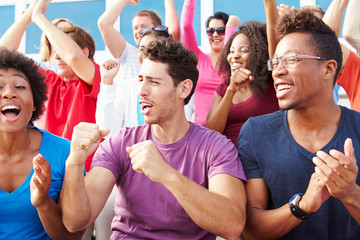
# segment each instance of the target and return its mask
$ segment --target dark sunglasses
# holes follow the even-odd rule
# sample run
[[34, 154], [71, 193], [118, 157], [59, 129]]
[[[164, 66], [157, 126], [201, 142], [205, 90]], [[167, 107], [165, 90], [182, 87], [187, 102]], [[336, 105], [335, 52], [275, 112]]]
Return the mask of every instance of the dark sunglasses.
[[156, 26], [154, 27], [149, 27], [143, 29], [143, 31], [142, 29], [140, 33], [141, 35], [152, 30], [155, 31], [163, 32], [168, 34], [168, 37], [171, 37], [170, 33], [168, 31], [168, 27], [164, 26]]
[[216, 31], [217, 33], [217, 34], [221, 36], [225, 35], [225, 27], [220, 27], [216, 29], [208, 27], [207, 29], [206, 27], [206, 32], [208, 36], [212, 36]]

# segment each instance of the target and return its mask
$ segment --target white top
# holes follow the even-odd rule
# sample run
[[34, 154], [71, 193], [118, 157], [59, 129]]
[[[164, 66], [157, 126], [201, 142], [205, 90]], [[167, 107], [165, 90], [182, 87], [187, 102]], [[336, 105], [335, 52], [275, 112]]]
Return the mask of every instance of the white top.
[[137, 101], [138, 89], [137, 82], [139, 71], [139, 64], [137, 58], [138, 49], [126, 42], [126, 46], [120, 58], [116, 59], [120, 62], [120, 68], [118, 74], [115, 76], [113, 85], [101, 84], [97, 102], [96, 119], [97, 124], [99, 124], [100, 129], [105, 128], [109, 129], [110, 133], [106, 136], [109, 137], [116, 133], [123, 127], [130, 127], [138, 125], [137, 116]]

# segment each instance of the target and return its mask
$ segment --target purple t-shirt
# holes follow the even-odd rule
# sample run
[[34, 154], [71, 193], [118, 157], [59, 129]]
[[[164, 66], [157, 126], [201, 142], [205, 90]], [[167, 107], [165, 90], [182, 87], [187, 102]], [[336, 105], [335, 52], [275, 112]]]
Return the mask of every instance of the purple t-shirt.
[[189, 129], [184, 137], [175, 143], [165, 144], [158, 141], [151, 130], [151, 125], [144, 125], [121, 129], [119, 133], [102, 142], [93, 160], [92, 167], [99, 166], [109, 169], [114, 175], [116, 179], [117, 193], [114, 207], [115, 215], [112, 225], [113, 233], [111, 239], [135, 238], [158, 239], [215, 239], [215, 235], [205, 231], [194, 223], [173, 195], [160, 183], [152, 181], [143, 174], [136, 172], [132, 169], [130, 157], [125, 148], [146, 140], [152, 140], [165, 161], [185, 176], [198, 184], [207, 188], [209, 178], [217, 174], [224, 173], [241, 179], [246, 180], [241, 162], [236, 149], [234, 145], [222, 135], [192, 122]]

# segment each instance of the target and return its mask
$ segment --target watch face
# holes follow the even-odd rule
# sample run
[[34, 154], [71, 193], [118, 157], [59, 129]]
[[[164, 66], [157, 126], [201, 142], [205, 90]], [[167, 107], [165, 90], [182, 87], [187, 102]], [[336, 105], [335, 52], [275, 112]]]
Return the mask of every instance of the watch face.
[[289, 203], [294, 205], [300, 201], [301, 197], [299, 194], [295, 194], [290, 200]]

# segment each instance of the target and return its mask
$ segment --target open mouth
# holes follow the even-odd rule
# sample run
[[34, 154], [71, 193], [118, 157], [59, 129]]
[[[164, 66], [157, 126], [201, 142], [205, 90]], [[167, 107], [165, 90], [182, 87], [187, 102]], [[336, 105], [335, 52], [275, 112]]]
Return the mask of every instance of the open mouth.
[[143, 115], [144, 115], [148, 114], [151, 109], [152, 109], [153, 105], [152, 105], [148, 103], [141, 103], [141, 111]]
[[142, 110], [146, 110], [152, 107], [152, 105], [150, 104], [145, 103], [141, 104], [142, 106]]
[[20, 113], [20, 109], [17, 107], [13, 105], [8, 105], [1, 108], [1, 112], [6, 118], [12, 120], [10, 119], [15, 119]]

